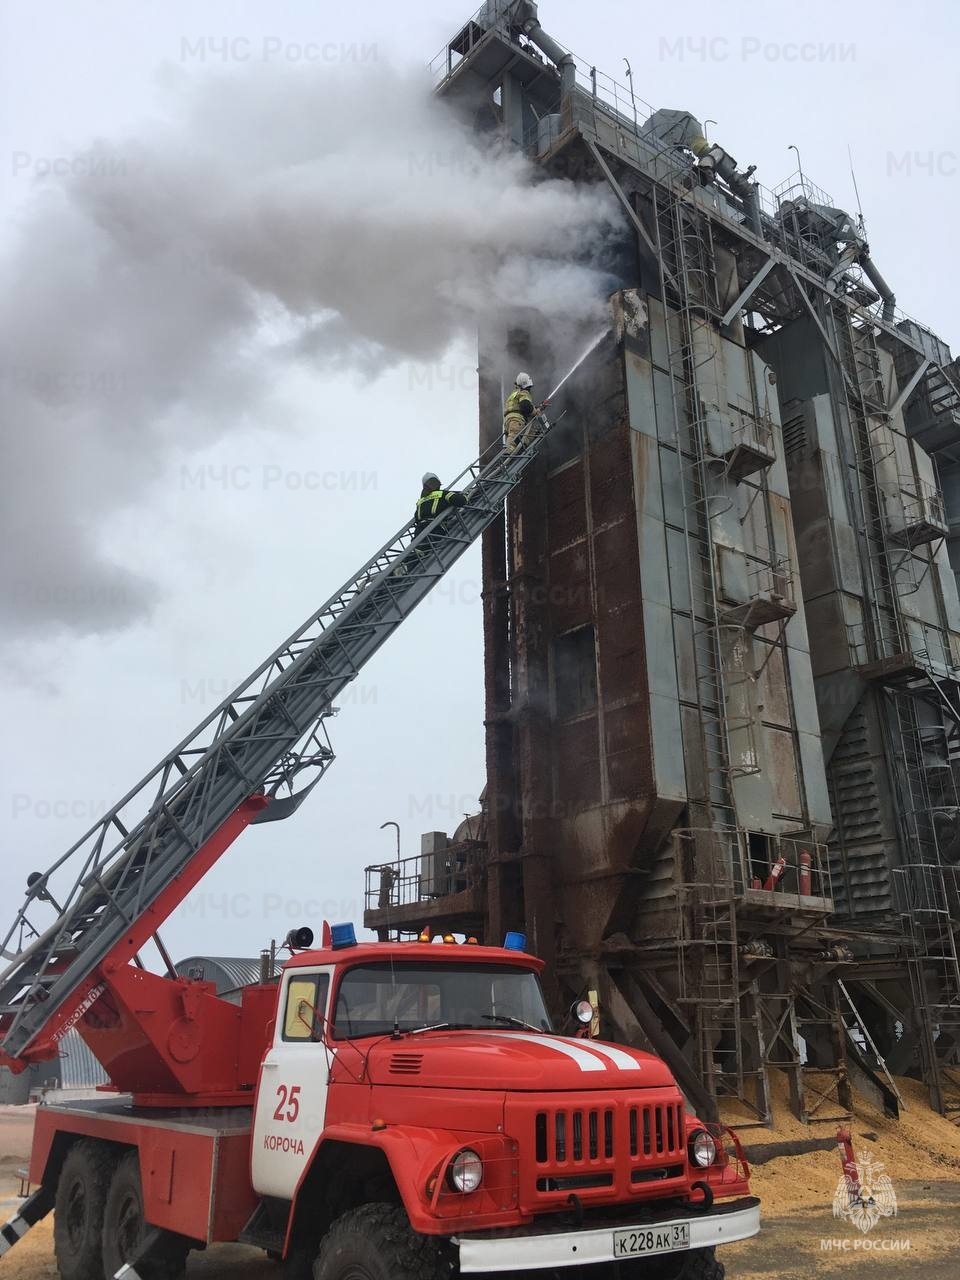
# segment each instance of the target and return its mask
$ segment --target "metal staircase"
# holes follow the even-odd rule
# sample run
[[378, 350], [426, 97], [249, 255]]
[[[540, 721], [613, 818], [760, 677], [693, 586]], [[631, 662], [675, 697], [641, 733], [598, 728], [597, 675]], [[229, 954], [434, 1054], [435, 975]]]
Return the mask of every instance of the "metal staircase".
[[[253, 797], [262, 797], [259, 821], [289, 817], [320, 779], [334, 758], [324, 724], [335, 698], [475, 540], [501, 513], [505, 502], [539, 452], [551, 425], [541, 414], [525, 447], [512, 454], [498, 447], [494, 457], [478, 459], [452, 483], [467, 495], [467, 505], [442, 513], [418, 533], [411, 519], [372, 558], [44, 874], [30, 876], [26, 898], [0, 947], [7, 964], [0, 974], [0, 1060], [13, 1063], [61, 1032], [64, 1002], [84, 999], [106, 959], [119, 956], [135, 921], [148, 938], [193, 884], [192, 880], [177, 897], [177, 882], [202, 852], [212, 863], [246, 824], [234, 822], [239, 809]], [[52, 908], [57, 917], [48, 925], [33, 924], [38, 913]]]
[[[747, 1111], [746, 1121], [738, 1117], [739, 1126], [770, 1122], [771, 1108], [765, 1058], [760, 999], [750, 975], [741, 972], [736, 896], [729, 879], [721, 872], [716, 883], [683, 884], [678, 895], [679, 1003], [692, 1009], [697, 1037], [697, 1065], [708, 1091], [719, 1102], [735, 1100]], [[703, 864], [703, 837], [697, 854]], [[680, 837], [688, 840], [692, 833]]]
[[955, 440], [960, 420], [960, 364], [957, 360], [949, 361], [949, 352], [945, 349], [927, 351], [927, 357], [934, 360], [920, 373], [920, 365], [925, 356], [917, 349], [898, 344], [895, 350], [896, 370], [900, 386], [906, 386], [919, 374], [919, 381], [904, 405], [904, 421], [908, 435], [919, 443], [927, 452], [935, 453], [944, 448], [949, 449]]
[[908, 864], [896, 869], [897, 889], [912, 950], [909, 965], [920, 1060], [932, 1107], [956, 1123], [960, 1123], [960, 926], [960, 869], [933, 862]]

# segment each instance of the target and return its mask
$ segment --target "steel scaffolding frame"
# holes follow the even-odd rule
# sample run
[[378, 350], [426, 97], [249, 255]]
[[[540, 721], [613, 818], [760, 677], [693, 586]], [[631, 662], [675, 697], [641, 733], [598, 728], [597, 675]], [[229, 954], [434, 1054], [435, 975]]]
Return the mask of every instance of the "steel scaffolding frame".
[[[795, 1112], [803, 1119], [836, 1118], [818, 1114], [826, 1100], [833, 1099], [849, 1113], [842, 1035], [837, 1033], [839, 1015], [834, 1010], [827, 1019], [820, 1018], [813, 993], [799, 990], [791, 975], [788, 913], [801, 915], [804, 929], [833, 910], [826, 846], [796, 834], [770, 837], [767, 855], [774, 865], [782, 858], [785, 870], [773, 889], [758, 888], [747, 832], [739, 828], [682, 829], [675, 833], [681, 881], [677, 897], [678, 1004], [692, 1012], [700, 1075], [714, 1098], [736, 1102], [748, 1111], [748, 1123], [769, 1124], [772, 1118], [769, 1082], [770, 1067], [786, 1071]], [[814, 1026], [830, 1025], [830, 1064], [812, 1063], [803, 1045], [805, 1031]], [[809, 872], [814, 893], [798, 894], [798, 881]], [[773, 945], [765, 941], [765, 929], [775, 925]], [[830, 1080], [829, 1088], [817, 1083], [823, 1076]]]
[[[921, 1062], [933, 1105], [944, 1114], [960, 1121], [960, 950], [957, 936], [960, 931], [960, 867], [948, 864], [943, 853], [938, 814], [956, 820], [960, 813], [955, 740], [942, 718], [941, 699], [954, 714], [954, 728], [960, 721], [950, 699], [936, 678], [885, 690], [902, 751], [900, 759], [904, 827], [913, 860], [894, 871], [895, 898], [910, 950], [910, 977], [920, 1038]], [[937, 716], [932, 723], [922, 713], [932, 707]]]

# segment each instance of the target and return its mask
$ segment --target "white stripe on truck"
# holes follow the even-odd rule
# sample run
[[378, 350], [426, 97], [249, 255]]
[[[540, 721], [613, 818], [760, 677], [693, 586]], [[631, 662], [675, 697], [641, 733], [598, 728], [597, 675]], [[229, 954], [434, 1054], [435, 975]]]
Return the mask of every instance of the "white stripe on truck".
[[531, 1035], [513, 1031], [490, 1033], [506, 1039], [527, 1041], [540, 1047], [552, 1049], [577, 1063], [582, 1072], [604, 1071], [608, 1069], [606, 1064], [593, 1054], [588, 1052], [580, 1046], [580, 1042], [567, 1040], [547, 1034], [541, 1035]]
[[521, 1040], [557, 1051], [575, 1062], [583, 1072], [606, 1071], [611, 1069], [636, 1071], [643, 1069], [643, 1064], [627, 1052], [615, 1046], [548, 1034], [538, 1035], [498, 1031], [487, 1033], [510, 1039]]
[[575, 1044], [607, 1058], [621, 1070], [637, 1070], [642, 1069], [642, 1064], [630, 1054], [619, 1048], [608, 1044], [602, 1044], [589, 1040], [575, 1040], [564, 1038], [566, 1042]]

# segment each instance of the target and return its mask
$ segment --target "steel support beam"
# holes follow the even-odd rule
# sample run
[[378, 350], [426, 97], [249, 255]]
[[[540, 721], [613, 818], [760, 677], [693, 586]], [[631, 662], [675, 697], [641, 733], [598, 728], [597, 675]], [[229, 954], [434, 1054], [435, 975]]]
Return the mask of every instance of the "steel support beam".
[[[728, 236], [733, 235], [744, 244], [750, 245], [771, 258], [774, 264], [784, 266], [797, 280], [802, 279], [823, 293], [831, 300], [840, 301], [850, 310], [861, 310], [860, 306], [852, 300], [830, 293], [826, 280], [802, 265], [763, 236], [751, 230], [744, 223], [735, 223], [721, 210], [705, 202], [698, 201], [692, 193], [651, 176], [639, 162], [628, 156], [621, 156], [623, 163], [628, 164], [652, 186], [667, 189], [672, 198], [679, 200], [710, 220], [718, 230]], [[581, 131], [580, 135], [596, 159], [644, 240], [650, 246], [650, 238], [603, 159], [596, 144]], [[903, 330], [880, 316], [871, 316], [871, 323], [905, 348], [924, 358], [925, 353], [919, 344], [911, 340]], [[935, 365], [950, 385], [960, 394], [960, 388], [943, 366]]]
[[861, 396], [859, 388], [855, 386], [844, 367], [839, 353], [835, 347], [802, 284], [799, 276], [792, 264], [787, 263], [788, 270], [795, 283], [799, 295], [816, 326], [827, 350], [834, 361], [849, 390], [860, 400]]
[[[652, 238], [642, 222], [603, 156], [597, 144], [591, 140], [585, 139], [587, 145], [604, 175], [637, 231], [650, 251], [655, 257], [659, 258], [658, 246]], [[663, 271], [673, 286], [677, 287], [676, 281], [664, 266]]]
[[931, 362], [928, 358], [924, 358], [920, 365], [899, 393], [893, 404], [889, 408], [886, 415], [888, 419], [894, 418], [916, 387], [922, 377], [931, 366]]
[[775, 260], [771, 255], [720, 320], [721, 328], [729, 325], [735, 317], [743, 308], [776, 265]]
[[599, 971], [602, 999], [607, 1004], [610, 1014], [626, 1035], [638, 1037], [669, 1065], [682, 1089], [702, 1119], [715, 1122], [719, 1117], [716, 1101], [705, 1087], [695, 1066], [691, 1064], [681, 1049], [666, 1031], [638, 982], [626, 971], [616, 977], [603, 964]]

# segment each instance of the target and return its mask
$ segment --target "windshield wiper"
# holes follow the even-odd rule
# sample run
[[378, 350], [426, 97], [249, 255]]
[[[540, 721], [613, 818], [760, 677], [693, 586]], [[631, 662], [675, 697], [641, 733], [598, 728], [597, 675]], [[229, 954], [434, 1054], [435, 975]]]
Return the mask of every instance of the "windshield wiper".
[[[478, 1030], [482, 1029], [473, 1024], [444, 1021], [433, 1024], [399, 1031], [399, 1036], [410, 1036], [441, 1029], [464, 1030]], [[539, 1034], [550, 1034], [545, 1029], [510, 1015], [489, 1013], [480, 1015], [483, 1020], [498, 1022], [533, 1031]]]
[[485, 1013], [481, 1015], [482, 1019], [497, 1022], [503, 1022], [513, 1026], [531, 1030], [540, 1034], [546, 1034], [544, 1028], [536, 1026], [519, 1018], [510, 1015]]

